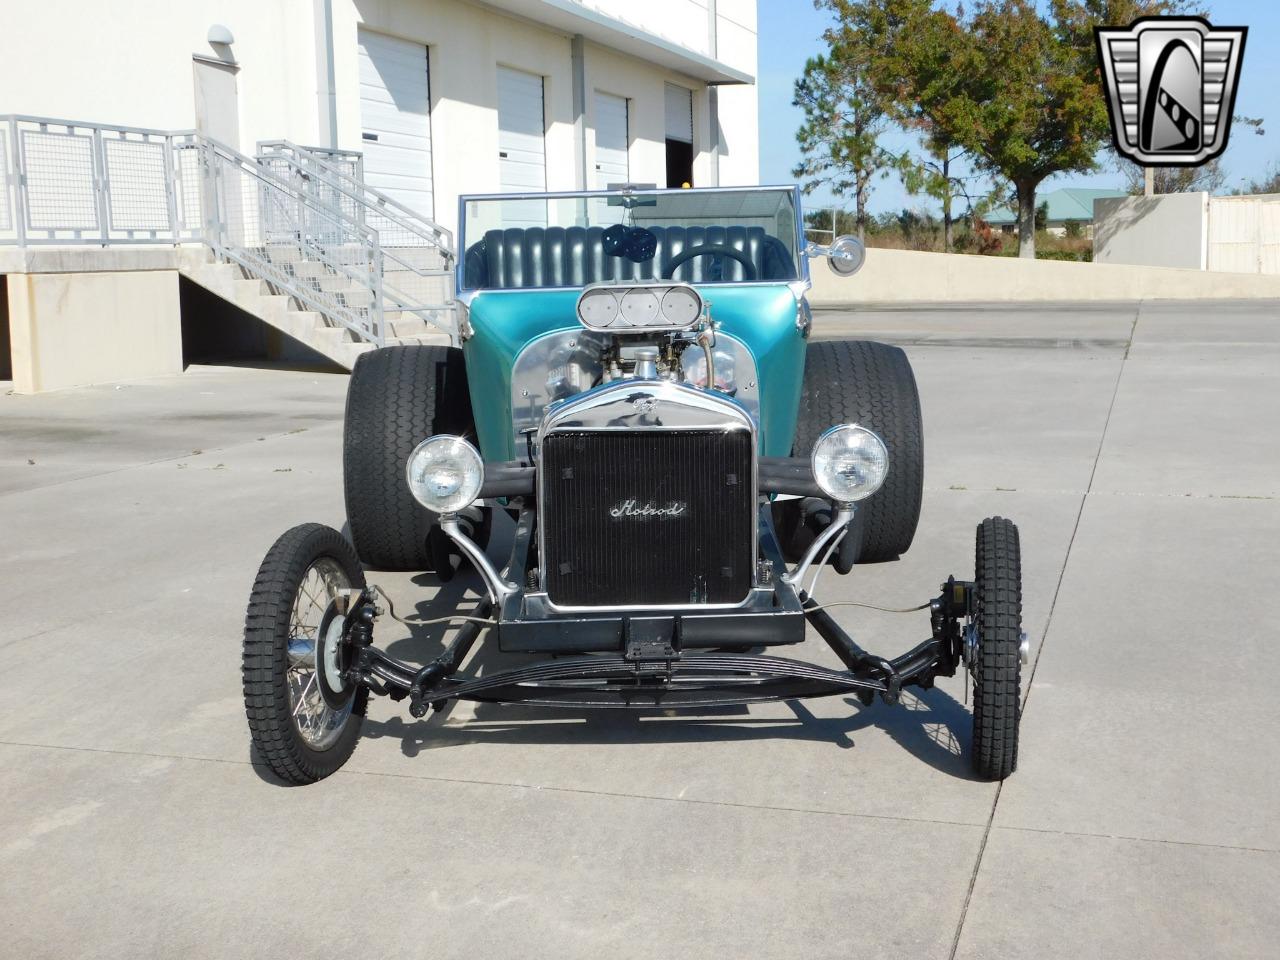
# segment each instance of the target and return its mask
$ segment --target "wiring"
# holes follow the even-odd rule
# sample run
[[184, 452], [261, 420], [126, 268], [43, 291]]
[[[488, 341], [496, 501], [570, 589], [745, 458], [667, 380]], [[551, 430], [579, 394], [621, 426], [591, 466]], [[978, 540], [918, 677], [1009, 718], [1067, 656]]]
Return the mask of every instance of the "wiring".
[[472, 622], [484, 625], [496, 625], [498, 620], [460, 615], [454, 615], [428, 619], [420, 618], [405, 618], [398, 615], [395, 610], [393, 601], [381, 586], [375, 584], [372, 588], [386, 601], [389, 615], [398, 622], [407, 626], [421, 626], [454, 622]]
[[829, 561], [832, 554], [849, 532], [849, 525], [847, 522], [844, 528], [832, 541], [823, 555], [816, 568], [808, 590], [808, 595], [813, 596], [816, 590], [818, 580], [823, 570]]
[[905, 608], [891, 608], [868, 603], [853, 601], [834, 601], [829, 603], [819, 604], [804, 608], [808, 611], [835, 607], [848, 606], [864, 608], [886, 613], [897, 614], [907, 614], [921, 611], [930, 608], [932, 601], [927, 602], [917, 606]]

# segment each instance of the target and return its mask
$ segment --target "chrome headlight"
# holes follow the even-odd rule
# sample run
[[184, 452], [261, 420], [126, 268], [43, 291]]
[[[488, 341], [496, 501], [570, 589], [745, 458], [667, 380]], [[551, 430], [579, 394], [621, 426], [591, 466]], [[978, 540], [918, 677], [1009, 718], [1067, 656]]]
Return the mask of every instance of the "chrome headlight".
[[438, 434], [420, 443], [408, 458], [406, 471], [409, 488], [413, 496], [427, 508], [439, 514], [453, 513], [471, 504], [478, 497], [483, 481], [483, 462], [476, 448], [460, 437]]
[[818, 486], [836, 502], [850, 503], [862, 500], [874, 494], [883, 484], [888, 468], [888, 454], [883, 440], [873, 431], [855, 424], [833, 426], [821, 435], [815, 444], [812, 454], [812, 468]]

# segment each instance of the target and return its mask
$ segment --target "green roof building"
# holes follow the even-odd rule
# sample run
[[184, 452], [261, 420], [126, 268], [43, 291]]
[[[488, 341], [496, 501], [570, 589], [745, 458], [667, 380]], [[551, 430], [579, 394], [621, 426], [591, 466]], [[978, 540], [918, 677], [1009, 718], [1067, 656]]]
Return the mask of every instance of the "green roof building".
[[[1090, 227], [1093, 222], [1093, 202], [1097, 199], [1113, 198], [1129, 196], [1126, 191], [1116, 190], [1081, 188], [1060, 188], [1037, 196], [1037, 208], [1047, 202], [1046, 227], [1053, 231], [1065, 230], [1067, 224], [1073, 222]], [[1015, 227], [1018, 219], [1016, 209], [1002, 206], [990, 212], [984, 219], [989, 225], [1010, 229]]]

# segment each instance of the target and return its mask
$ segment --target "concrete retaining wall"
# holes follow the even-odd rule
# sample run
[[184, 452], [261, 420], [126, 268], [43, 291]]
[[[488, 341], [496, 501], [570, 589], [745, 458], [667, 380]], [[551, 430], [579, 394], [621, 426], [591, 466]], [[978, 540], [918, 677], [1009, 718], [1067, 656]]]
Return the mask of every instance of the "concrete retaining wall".
[[15, 392], [32, 393], [82, 385], [172, 374], [182, 371], [182, 354], [178, 273], [175, 269], [100, 273], [10, 273], [6, 283]]
[[992, 301], [1262, 298], [1280, 298], [1280, 276], [1213, 273], [1199, 270], [977, 256], [870, 248], [864, 268], [852, 278], [840, 278], [831, 273], [825, 260], [810, 260], [813, 287], [808, 298], [814, 307], [835, 307], [870, 302], [959, 302]]

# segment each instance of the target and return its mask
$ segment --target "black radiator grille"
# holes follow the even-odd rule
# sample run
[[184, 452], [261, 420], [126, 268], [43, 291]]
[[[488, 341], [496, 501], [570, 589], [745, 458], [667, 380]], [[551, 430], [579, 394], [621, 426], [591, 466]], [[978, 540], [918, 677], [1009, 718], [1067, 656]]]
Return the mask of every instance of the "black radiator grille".
[[747, 430], [731, 431], [550, 433], [543, 441], [541, 521], [544, 539], [543, 565], [550, 601], [563, 606], [659, 606], [698, 603], [736, 603], [745, 599], [751, 587], [754, 558], [755, 494], [752, 481], [753, 438]]

